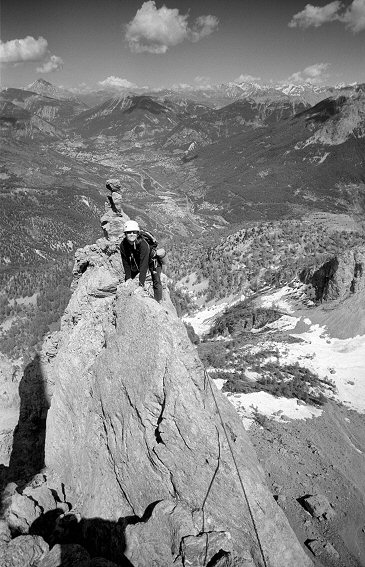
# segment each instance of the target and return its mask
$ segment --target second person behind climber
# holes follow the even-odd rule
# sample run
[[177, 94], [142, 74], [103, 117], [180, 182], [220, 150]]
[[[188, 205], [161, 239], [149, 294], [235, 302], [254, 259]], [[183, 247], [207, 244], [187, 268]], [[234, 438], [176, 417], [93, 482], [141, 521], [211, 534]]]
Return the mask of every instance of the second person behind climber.
[[124, 224], [124, 232], [125, 236], [121, 242], [120, 249], [125, 275], [125, 281], [133, 279], [139, 274], [139, 286], [144, 289], [145, 282], [148, 268], [150, 271], [153, 285], [154, 297], [156, 301], [160, 303], [162, 301], [161, 264], [157, 258], [151, 257], [151, 252], [150, 247], [144, 238], [140, 234], [140, 229], [137, 221], [129, 220]]

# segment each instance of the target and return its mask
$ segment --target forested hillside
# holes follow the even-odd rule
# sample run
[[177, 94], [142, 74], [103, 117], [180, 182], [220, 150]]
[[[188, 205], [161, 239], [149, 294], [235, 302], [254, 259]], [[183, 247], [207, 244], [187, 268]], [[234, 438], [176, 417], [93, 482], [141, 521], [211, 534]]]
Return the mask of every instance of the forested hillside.
[[0, 273], [0, 329], [4, 332], [0, 333], [0, 351], [14, 358], [25, 355], [25, 360], [31, 357], [37, 350], [45, 334], [49, 332], [51, 324], [58, 321], [64, 310], [71, 295], [70, 286], [72, 276], [73, 254], [63, 256], [60, 262], [38, 264], [37, 267], [25, 267], [19, 271]]
[[[293, 279], [302, 270], [307, 267], [317, 267], [331, 257], [364, 242], [364, 233], [360, 227], [335, 225], [313, 218], [306, 220], [290, 220], [267, 222], [256, 224], [251, 223], [231, 234], [220, 237], [216, 234], [211, 236], [209, 241], [202, 238], [171, 245], [171, 253], [167, 270], [171, 276], [192, 292], [201, 303], [242, 293], [248, 290], [254, 292], [265, 286], [281, 286]], [[196, 274], [193, 280], [188, 276], [192, 273]]]

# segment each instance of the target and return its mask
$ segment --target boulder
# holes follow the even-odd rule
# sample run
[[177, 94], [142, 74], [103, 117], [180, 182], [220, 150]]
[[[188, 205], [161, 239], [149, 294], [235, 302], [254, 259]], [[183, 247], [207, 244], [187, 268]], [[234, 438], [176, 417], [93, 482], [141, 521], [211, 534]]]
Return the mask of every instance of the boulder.
[[43, 360], [43, 374], [55, 385], [47, 422], [45, 454], [48, 482], [63, 482], [68, 500], [81, 516], [79, 524], [87, 550], [94, 541], [93, 556], [101, 556], [112, 561], [121, 556], [139, 567], [196, 565], [234, 563], [249, 567], [263, 565], [263, 556], [271, 567], [304, 567], [312, 564], [296, 538], [284, 514], [272, 497], [265, 483], [265, 476], [240, 419], [233, 407], [208, 378], [183, 325], [167, 300], [159, 304], [149, 297], [135, 295], [132, 288], [120, 283], [115, 293], [102, 296], [89, 293], [100, 274], [100, 267], [114, 269], [99, 247], [99, 259], [78, 272], [78, 282], [61, 323], [56, 357]]
[[54, 496], [52, 492], [46, 485], [42, 485], [34, 488], [30, 486], [26, 486], [23, 490], [23, 495], [26, 496], [36, 503], [43, 513], [45, 513], [54, 509], [58, 506]]
[[327, 554], [333, 559], [338, 561], [340, 559], [340, 555], [332, 544], [328, 542], [326, 542], [324, 546], [324, 549]]
[[48, 545], [40, 536], [34, 535], [23, 535], [17, 537], [10, 541], [4, 551], [4, 562], [0, 564], [4, 567], [32, 567], [40, 562], [48, 551]]
[[18, 492], [16, 492], [3, 498], [2, 505], [2, 514], [12, 532], [24, 534], [27, 534], [32, 524], [42, 513], [42, 509], [30, 498]]
[[329, 520], [334, 517], [335, 513], [332, 507], [327, 498], [323, 495], [319, 494], [308, 496], [302, 498], [301, 501], [304, 507], [312, 516], [316, 518]]
[[324, 550], [324, 544], [319, 540], [315, 539], [307, 542], [307, 546], [313, 554], [315, 556], [319, 556], [323, 554]]
[[7, 522], [3, 519], [0, 519], [0, 545], [3, 544], [7, 544], [11, 539], [11, 534], [10, 529]]

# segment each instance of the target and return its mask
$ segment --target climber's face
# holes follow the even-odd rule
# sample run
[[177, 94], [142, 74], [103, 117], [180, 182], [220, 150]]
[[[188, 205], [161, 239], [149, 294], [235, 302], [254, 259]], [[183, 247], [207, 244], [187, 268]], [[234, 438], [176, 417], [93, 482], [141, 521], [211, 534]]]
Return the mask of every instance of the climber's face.
[[128, 241], [131, 243], [134, 243], [137, 238], [138, 234], [138, 231], [129, 231], [125, 233]]

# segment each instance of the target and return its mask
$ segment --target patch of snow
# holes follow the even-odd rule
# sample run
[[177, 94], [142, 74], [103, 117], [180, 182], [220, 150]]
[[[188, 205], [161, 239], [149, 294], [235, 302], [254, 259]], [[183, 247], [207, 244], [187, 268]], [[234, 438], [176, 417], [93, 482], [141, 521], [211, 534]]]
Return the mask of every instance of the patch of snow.
[[292, 288], [287, 285], [271, 293], [267, 294], [263, 294], [260, 299], [260, 306], [267, 308], [275, 306], [289, 313], [293, 313], [294, 311], [288, 300], [288, 296], [292, 295], [293, 291]]
[[276, 397], [266, 392], [254, 392], [246, 394], [233, 394], [229, 392], [225, 394], [240, 416], [246, 429], [250, 427], [253, 422], [256, 413], [262, 414], [272, 420], [280, 422], [286, 422], [292, 419], [301, 420], [321, 416], [322, 410], [299, 401], [295, 398]]
[[[330, 337], [325, 328], [317, 324], [311, 326], [307, 332], [291, 335], [301, 339], [299, 343], [276, 344], [283, 365], [293, 364], [298, 361], [301, 366], [307, 368], [318, 375], [320, 379], [331, 379], [337, 388], [336, 399], [353, 409], [365, 414], [365, 335], [358, 335], [352, 338], [344, 339], [335, 339]], [[305, 322], [310, 322], [307, 318]]]
[[223, 390], [222, 389], [226, 381], [225, 379], [217, 378], [218, 379], [214, 379], [214, 383], [219, 390]]
[[273, 329], [271, 330], [273, 331], [286, 331], [294, 329], [300, 319], [300, 317], [296, 317], [288, 315], [284, 315], [279, 319], [266, 325], [265, 328]]
[[227, 308], [228, 304], [227, 302], [223, 302], [223, 303], [206, 308], [201, 310], [193, 315], [185, 316], [183, 317], [183, 321], [191, 324], [195, 332], [199, 337], [207, 333], [213, 325], [214, 321], [218, 314], [223, 312]]
[[246, 368], [244, 373], [247, 378], [253, 380], [259, 380], [257, 379], [261, 377], [260, 373], [247, 369]]

